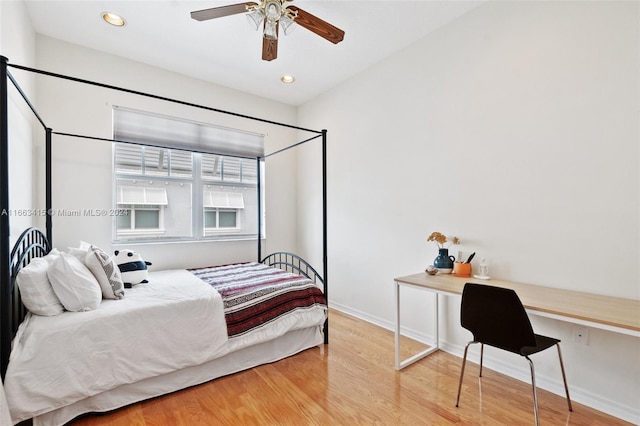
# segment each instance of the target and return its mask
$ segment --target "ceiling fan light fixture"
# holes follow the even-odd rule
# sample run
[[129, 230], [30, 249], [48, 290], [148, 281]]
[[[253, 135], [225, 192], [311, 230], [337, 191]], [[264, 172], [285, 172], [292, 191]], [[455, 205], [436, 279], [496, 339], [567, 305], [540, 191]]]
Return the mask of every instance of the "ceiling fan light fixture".
[[283, 15], [283, 11], [282, 4], [280, 0], [267, 0], [264, 5], [264, 14], [267, 20], [273, 22], [278, 21], [281, 17]]
[[247, 17], [248, 22], [253, 26], [254, 26], [257, 31], [264, 20], [265, 17], [261, 10], [256, 8], [252, 11], [246, 15]]
[[117, 27], [121, 27], [125, 25], [127, 23], [126, 22], [123, 17], [117, 14], [110, 12], [103, 12], [102, 15], [103, 20], [109, 24]]
[[286, 15], [283, 15], [280, 19], [279, 21], [285, 35], [288, 35], [292, 33], [295, 29], [296, 28], [295, 21]]

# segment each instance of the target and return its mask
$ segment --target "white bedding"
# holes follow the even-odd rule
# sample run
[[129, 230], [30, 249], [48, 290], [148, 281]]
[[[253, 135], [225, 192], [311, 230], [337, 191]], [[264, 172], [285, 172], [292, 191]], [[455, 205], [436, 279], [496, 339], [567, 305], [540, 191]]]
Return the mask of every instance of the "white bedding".
[[20, 327], [15, 338], [5, 381], [5, 390], [13, 422], [18, 422], [124, 384], [135, 382], [205, 362], [228, 352], [226, 327], [221, 297], [218, 292], [186, 270], [153, 272], [147, 284], [140, 284], [126, 291], [124, 298], [119, 300], [104, 300], [97, 310], [86, 312], [66, 312], [54, 317], [44, 317], [29, 314]]
[[[93, 410], [104, 411], [189, 386], [266, 362], [272, 362], [322, 342], [321, 328], [326, 318], [326, 306], [322, 305], [292, 311], [270, 322], [269, 327], [261, 327], [241, 336], [228, 339], [222, 298], [216, 290], [186, 270], [149, 272], [149, 282], [126, 290], [123, 300], [104, 300], [96, 311], [68, 312], [52, 317], [28, 315], [16, 334], [5, 381], [5, 391], [13, 423], [35, 417], [34, 424], [60, 425], [80, 414]], [[264, 346], [265, 342], [291, 342], [278, 349], [276, 345]], [[286, 340], [287, 336], [307, 336], [300, 340]]]

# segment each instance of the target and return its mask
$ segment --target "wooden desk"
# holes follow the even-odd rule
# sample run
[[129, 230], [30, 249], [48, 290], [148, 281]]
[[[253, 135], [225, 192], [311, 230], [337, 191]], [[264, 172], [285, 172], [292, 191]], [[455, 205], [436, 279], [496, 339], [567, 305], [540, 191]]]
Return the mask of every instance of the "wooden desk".
[[[508, 288], [516, 291], [528, 313], [615, 332], [640, 337], [640, 300], [618, 298], [593, 294], [511, 282], [494, 279], [488, 280], [480, 280], [472, 278], [460, 278], [449, 274], [432, 276], [424, 272], [395, 279], [396, 322], [395, 327], [395, 368], [399, 370], [439, 349], [439, 318], [438, 305], [439, 295], [461, 295], [465, 283], [472, 282]], [[435, 343], [429, 348], [405, 360], [400, 360], [400, 286], [406, 286], [432, 292], [434, 296], [434, 313]]]

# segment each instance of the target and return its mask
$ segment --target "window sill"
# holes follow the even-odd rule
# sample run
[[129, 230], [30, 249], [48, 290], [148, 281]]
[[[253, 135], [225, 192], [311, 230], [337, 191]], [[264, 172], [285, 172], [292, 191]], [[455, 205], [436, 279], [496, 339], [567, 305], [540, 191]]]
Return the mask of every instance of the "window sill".
[[136, 229], [134, 230], [117, 230], [117, 237], [140, 237], [142, 238], [150, 236], [162, 236], [166, 234], [166, 229], [150, 229], [148, 230]]
[[221, 236], [229, 234], [237, 234], [241, 232], [243, 230], [240, 228], [205, 228], [204, 235], [205, 239], [207, 237], [214, 237]]

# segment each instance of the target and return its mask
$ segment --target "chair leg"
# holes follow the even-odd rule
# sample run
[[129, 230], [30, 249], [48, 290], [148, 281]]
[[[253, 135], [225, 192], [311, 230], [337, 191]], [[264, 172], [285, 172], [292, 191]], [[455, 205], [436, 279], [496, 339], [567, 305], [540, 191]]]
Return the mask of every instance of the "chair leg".
[[481, 342], [480, 360], [480, 366], [479, 373], [479, 377], [482, 377], [483, 363], [483, 356], [484, 344], [482, 343]]
[[469, 341], [465, 347], [462, 364], [459, 382], [457, 397], [456, 402], [456, 407], [460, 406], [459, 405], [459, 401], [461, 392], [461, 389], [463, 378], [466, 362], [468, 350], [469, 346], [473, 343], [476, 343], [473, 341]]
[[527, 356], [524, 357], [528, 360], [530, 366], [532, 385], [533, 394], [534, 410], [535, 422], [536, 426], [539, 426], [538, 408], [537, 395], [535, 380], [535, 374], [534, 365], [531, 359]]
[[570, 412], [573, 411], [567, 383], [565, 371], [559, 343], [558, 342], [557, 347], [557, 348], [560, 364], [563, 379], [565, 390], [568, 405], [568, 409]]

